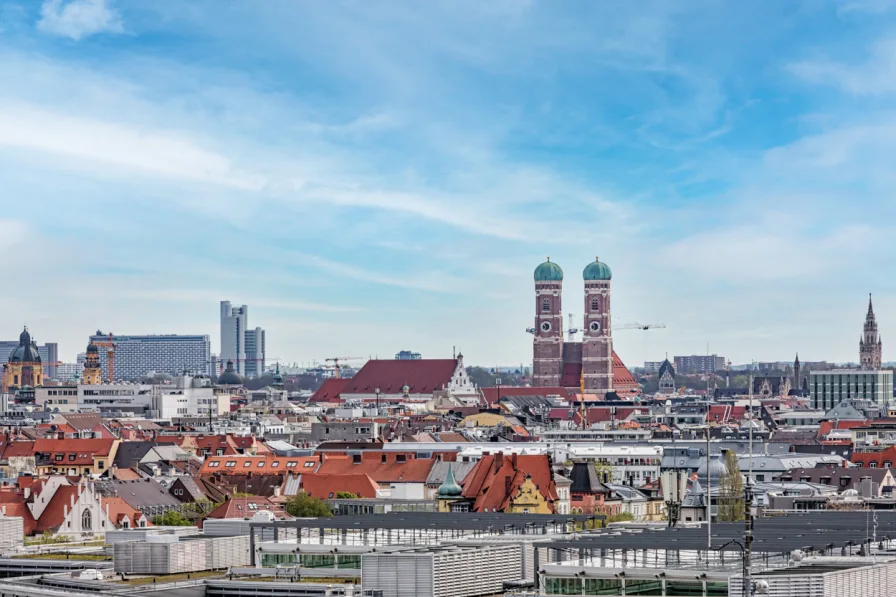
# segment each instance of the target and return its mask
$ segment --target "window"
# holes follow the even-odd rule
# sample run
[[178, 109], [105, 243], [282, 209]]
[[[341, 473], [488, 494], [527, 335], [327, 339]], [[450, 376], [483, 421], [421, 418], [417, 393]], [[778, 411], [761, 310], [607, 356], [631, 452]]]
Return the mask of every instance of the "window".
[[265, 461], [259, 461], [257, 465], [258, 468], [263, 468], [265, 465], [266, 464]]
[[288, 461], [286, 464], [287, 468], [289, 468], [296, 467], [297, 463], [296, 461]]
[[869, 462], [869, 467], [872, 468], [877, 468], [877, 462], [872, 460], [872, 461]]
[[248, 468], [252, 466], [252, 465], [251, 461], [246, 461], [243, 466], [245, 467], [243, 468]]
[[104, 468], [104, 461], [98, 461], [97, 464], [98, 468]]
[[542, 311], [545, 312], [550, 312], [551, 309], [550, 304], [550, 299], [546, 298], [544, 298], [542, 304]]
[[399, 463], [403, 463], [407, 461], [407, 456], [404, 454], [397, 454], [396, 457], [396, 462]]
[[90, 510], [85, 510], [82, 514], [82, 518], [81, 522], [82, 530], [92, 530], [92, 521], [91, 514]]
[[236, 466], [236, 462], [234, 461], [227, 461], [225, 465], [227, 467], [231, 467], [231, 468]]
[[76, 454], [72, 453], [73, 454], [69, 454], [69, 461], [75, 461], [76, 457]]
[[885, 468], [891, 468], [892, 464], [891, 461], [886, 461], [883, 463], [884, 467]]
[[280, 463], [279, 461], [273, 461], [272, 463], [272, 467], [275, 468], [279, 467]]
[[62, 454], [56, 454], [54, 459], [56, 462], [60, 462], [64, 459], [64, 455]]
[[599, 302], [599, 298], [595, 296], [596, 297], [592, 297], [591, 304], [591, 310], [594, 311], [598, 311], [600, 306]]
[[217, 461], [213, 461], [209, 463], [209, 468], [214, 468], [219, 466], [221, 462]]
[[315, 462], [311, 461], [308, 461], [304, 463], [304, 467], [309, 468], [313, 467], [315, 466]]
[[361, 455], [359, 454], [353, 454], [352, 456], [352, 460], [353, 464], [360, 464], [361, 462]]
[[216, 454], [217, 456], [221, 456], [224, 455], [224, 449], [222, 448], [217, 448], [216, 450]]

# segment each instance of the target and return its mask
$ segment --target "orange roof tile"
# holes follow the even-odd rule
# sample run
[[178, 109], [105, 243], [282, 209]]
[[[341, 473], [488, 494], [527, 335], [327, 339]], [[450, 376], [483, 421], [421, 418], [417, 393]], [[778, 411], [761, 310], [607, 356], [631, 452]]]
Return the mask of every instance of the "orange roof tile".
[[200, 475], [219, 473], [226, 475], [231, 474], [239, 474], [244, 475], [250, 472], [254, 474], [295, 473], [315, 472], [320, 462], [318, 456], [304, 457], [283, 457], [272, 455], [257, 456], [237, 455], [230, 456], [211, 456], [206, 459], [200, 470]]
[[351, 474], [311, 474], [301, 475], [302, 490], [310, 496], [322, 499], [332, 499], [340, 492], [350, 492], [361, 498], [376, 498], [379, 485], [366, 473], [353, 473]]

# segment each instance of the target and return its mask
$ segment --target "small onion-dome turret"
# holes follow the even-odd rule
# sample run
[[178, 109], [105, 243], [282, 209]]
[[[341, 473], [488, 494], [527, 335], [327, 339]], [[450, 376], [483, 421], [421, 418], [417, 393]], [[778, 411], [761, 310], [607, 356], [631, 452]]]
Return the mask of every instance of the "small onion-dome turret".
[[438, 498], [454, 498], [462, 496], [462, 487], [457, 483], [450, 463], [448, 464], [448, 471], [444, 482], [438, 489]]

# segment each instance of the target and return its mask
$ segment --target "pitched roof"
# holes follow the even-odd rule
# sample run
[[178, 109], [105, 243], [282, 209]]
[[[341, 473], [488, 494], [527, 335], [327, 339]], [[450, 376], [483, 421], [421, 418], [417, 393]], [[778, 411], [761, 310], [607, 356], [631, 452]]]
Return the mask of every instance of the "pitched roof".
[[[102, 499], [102, 506], [105, 511], [108, 506], [108, 514], [109, 518], [116, 527], [119, 527], [126, 515], [131, 525], [136, 525], [136, 521], [145, 516], [139, 511], [132, 507], [123, 499], [119, 497], [107, 497]], [[153, 526], [149, 518], [146, 516], [146, 526]]]
[[882, 450], [871, 452], [853, 452], [851, 459], [852, 462], [863, 468], [871, 468], [871, 464], [874, 463], [876, 469], [886, 468], [885, 463], [889, 462], [892, 466], [896, 461], [896, 446], [890, 446]]
[[[188, 498], [193, 501], [196, 501], [207, 497], [204, 487], [199, 484], [191, 477], [179, 477], [172, 485], [172, 491], [176, 485], [177, 486], [183, 489], [185, 493], [184, 498]], [[178, 498], [182, 501], [187, 501], [186, 499]]]
[[252, 474], [244, 475], [231, 475], [221, 476], [220, 479], [211, 477], [205, 477], [206, 483], [213, 483], [223, 491], [229, 494], [240, 493], [255, 496], [259, 496], [270, 497], [274, 495], [277, 489], [282, 486], [286, 473], [280, 474], [266, 474], [256, 475]]
[[613, 388], [617, 393], [628, 392], [635, 392], [639, 393], [641, 389], [637, 381], [614, 350], [613, 352]]
[[352, 493], [361, 498], [376, 498], [379, 486], [370, 476], [364, 473], [352, 473], [348, 474], [306, 474], [301, 477], [302, 490], [310, 496], [322, 499], [333, 499], [340, 491]]
[[137, 466], [141, 459], [152, 449], [155, 444], [151, 441], [125, 441], [120, 444], [113, 461], [113, 464], [120, 469], [129, 469]]
[[343, 394], [361, 393], [373, 395], [378, 387], [383, 394], [401, 394], [403, 386], [407, 385], [411, 394], [430, 394], [447, 386], [453, 376], [458, 364], [457, 359], [384, 360], [369, 360], [352, 378], [348, 379], [341, 392]]
[[229, 456], [211, 456], [206, 459], [201, 468], [200, 474], [220, 473], [226, 475], [243, 475], [251, 472], [255, 475], [262, 474], [281, 474], [289, 472], [299, 473], [304, 472], [314, 472], [320, 463], [319, 456], [304, 456], [300, 457], [288, 456], [278, 456], [270, 454], [262, 456], [235, 455]]
[[363, 452], [358, 459], [356, 455], [349, 456], [339, 455], [326, 456], [317, 472], [324, 474], [354, 474], [363, 473], [368, 475], [378, 483], [425, 483], [435, 461], [431, 458], [417, 458], [407, 454], [387, 452]]
[[217, 508], [208, 514], [206, 518], [221, 519], [234, 519], [251, 518], [256, 512], [264, 510], [272, 512], [277, 519], [287, 518], [288, 516], [284, 510], [278, 505], [263, 497], [254, 496], [248, 497], [231, 498], [226, 500]]
[[496, 455], [483, 455], [475, 468], [465, 477], [463, 484], [463, 497], [474, 500], [473, 511], [477, 512], [492, 511], [504, 511], [525, 480], [530, 477], [553, 509], [555, 500], [559, 499], [550, 466], [550, 461], [547, 455], [521, 455], [513, 454], [509, 456], [500, 453]]
[[34, 451], [44, 454], [71, 453], [86, 453], [97, 457], [109, 455], [116, 441], [114, 438], [106, 438], [92, 439], [39, 439], [35, 440]]
[[310, 397], [310, 402], [336, 402], [339, 396], [349, 379], [347, 378], [331, 378], [324, 381], [320, 388]]
[[181, 503], [176, 499], [162, 486], [154, 480], [149, 478], [131, 481], [108, 481], [107, 487], [115, 491], [115, 495], [122, 498], [131, 506], [136, 509], [143, 507], [160, 506], [177, 506]]
[[570, 477], [572, 484], [569, 491], [572, 493], [593, 494], [598, 493], [610, 493], [601, 481], [599, 475], [591, 462], [574, 462]]
[[64, 413], [56, 416], [63, 420], [77, 431], [89, 431], [104, 425], [104, 421], [101, 415], [96, 413]]
[[76, 506], [79, 498], [79, 486], [75, 485], [63, 485], [58, 487], [39, 518], [35, 527], [35, 532], [43, 532], [49, 530], [54, 530], [61, 526], [64, 521], [66, 513], [72, 510], [72, 499]]

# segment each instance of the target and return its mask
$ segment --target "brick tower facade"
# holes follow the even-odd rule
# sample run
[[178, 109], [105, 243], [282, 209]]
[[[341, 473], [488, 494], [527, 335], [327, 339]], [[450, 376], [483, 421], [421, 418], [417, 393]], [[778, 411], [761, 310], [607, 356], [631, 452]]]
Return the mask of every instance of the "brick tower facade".
[[535, 327], [530, 331], [534, 334], [533, 347], [533, 385], [537, 387], [559, 386], [563, 364], [562, 360], [563, 340], [561, 301], [563, 274], [562, 269], [549, 259], [536, 268], [534, 273], [535, 289]]
[[882, 345], [874, 313], [870, 293], [869, 296], [869, 304], [863, 331], [863, 335], [860, 341], [860, 364], [863, 369], [874, 370], [880, 370], [882, 362]]
[[613, 353], [611, 327], [611, 269], [596, 258], [583, 272], [584, 284], [584, 308], [583, 351], [582, 362], [585, 391], [601, 395], [613, 390]]

